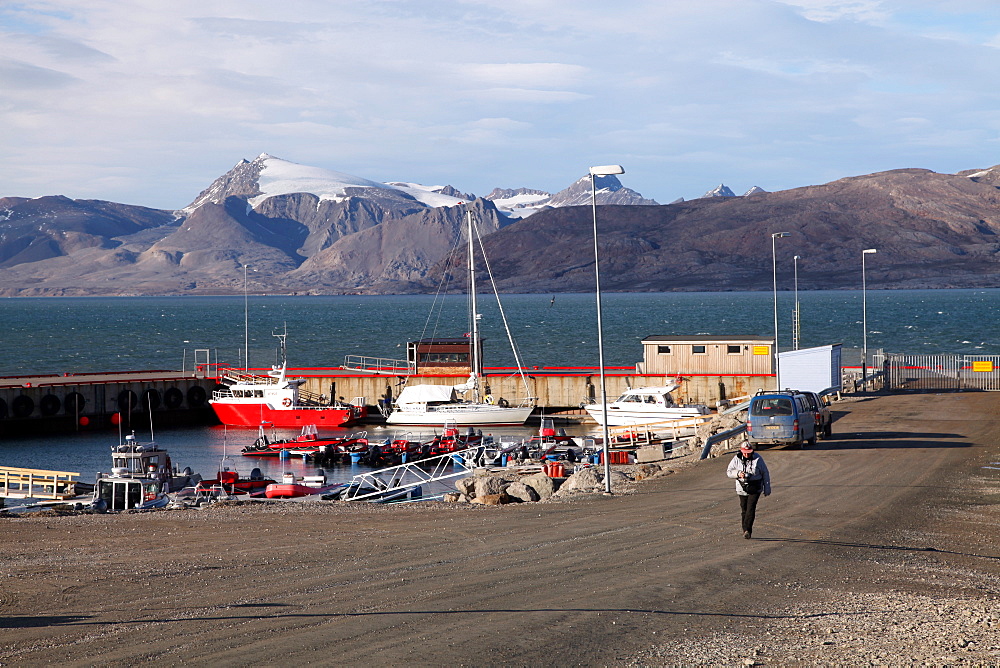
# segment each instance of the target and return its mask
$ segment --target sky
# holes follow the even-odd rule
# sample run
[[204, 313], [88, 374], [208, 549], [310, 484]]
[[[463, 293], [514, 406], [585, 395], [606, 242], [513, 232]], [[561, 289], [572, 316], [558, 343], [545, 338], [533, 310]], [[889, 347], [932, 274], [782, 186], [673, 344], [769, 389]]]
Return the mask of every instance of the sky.
[[696, 198], [723, 182], [739, 195], [755, 185], [773, 192], [896, 168], [922, 168], [948, 173], [1000, 164], [1000, 7], [995, 0], [492, 0], [169, 0], [0, 0], [0, 196], [61, 195], [178, 210], [239, 161], [264, 153], [373, 180], [445, 185], [482, 197], [496, 187], [560, 191], [585, 174], [591, 165], [622, 164], [623, 184], [661, 203]]

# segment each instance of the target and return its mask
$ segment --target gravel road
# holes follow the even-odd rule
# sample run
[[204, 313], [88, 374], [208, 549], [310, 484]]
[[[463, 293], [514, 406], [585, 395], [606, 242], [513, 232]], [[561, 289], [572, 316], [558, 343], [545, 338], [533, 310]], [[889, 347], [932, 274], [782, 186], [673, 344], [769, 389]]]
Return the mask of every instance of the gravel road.
[[760, 502], [753, 540], [743, 540], [733, 482], [724, 476], [729, 457], [677, 466], [674, 473], [636, 484], [630, 494], [494, 507], [429, 502], [392, 507], [307, 503], [219, 505], [208, 509], [119, 515], [42, 515], [0, 518], [0, 665], [132, 665], [144, 661], [225, 666], [316, 664], [427, 665], [979, 665], [1000, 663], [1000, 550], [996, 546], [1000, 501], [999, 470], [984, 468], [1000, 460], [1000, 394], [892, 395], [840, 403], [834, 438], [807, 450], [762, 450], [773, 478], [773, 494]]

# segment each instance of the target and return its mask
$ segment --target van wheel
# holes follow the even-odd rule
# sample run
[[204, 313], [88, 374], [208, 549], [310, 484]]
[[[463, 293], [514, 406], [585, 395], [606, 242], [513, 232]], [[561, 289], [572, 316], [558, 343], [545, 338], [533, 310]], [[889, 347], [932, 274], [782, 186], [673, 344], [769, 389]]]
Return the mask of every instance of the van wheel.
[[832, 423], [827, 423], [823, 430], [824, 438], [828, 439], [832, 438]]
[[815, 434], [810, 438], [808, 440], [808, 445], [813, 446], [815, 446], [817, 442], [817, 438]]

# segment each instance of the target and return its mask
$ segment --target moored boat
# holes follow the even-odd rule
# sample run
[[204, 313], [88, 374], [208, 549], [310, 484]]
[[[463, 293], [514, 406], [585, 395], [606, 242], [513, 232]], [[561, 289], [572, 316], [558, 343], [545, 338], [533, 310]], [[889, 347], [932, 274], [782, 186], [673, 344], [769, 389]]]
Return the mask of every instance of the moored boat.
[[466, 383], [450, 386], [423, 384], [404, 387], [386, 416], [386, 423], [394, 425], [433, 425], [454, 422], [465, 425], [486, 426], [519, 425], [524, 423], [534, 410], [533, 399], [528, 396], [528, 384], [497, 293], [498, 306], [517, 362], [525, 397], [514, 407], [504, 398], [494, 399], [481, 385], [483, 370], [479, 324], [480, 315], [477, 304], [476, 269], [474, 259], [474, 243], [476, 232], [473, 222], [472, 211], [467, 211], [467, 221], [469, 300], [471, 331], [467, 334], [470, 375]]
[[264, 494], [268, 499], [289, 499], [315, 495], [335, 493], [339, 489], [345, 486], [345, 483], [327, 484], [325, 475], [308, 476], [298, 477], [291, 473], [285, 473], [281, 482], [269, 484], [265, 489]]
[[[703, 404], [677, 404], [674, 400], [672, 394], [680, 385], [673, 383], [669, 385], [642, 387], [627, 390], [613, 402], [607, 403], [608, 426], [624, 426], [641, 425], [695, 417], [710, 414], [711, 410]], [[603, 412], [601, 403], [584, 405], [585, 410], [597, 421], [599, 425], [603, 425]]]
[[304, 390], [300, 387], [306, 382], [304, 378], [288, 378], [285, 348], [286, 334], [274, 334], [280, 340], [280, 363], [276, 365], [264, 376], [231, 370], [224, 373], [221, 382], [226, 388], [215, 390], [209, 403], [221, 423], [230, 426], [257, 426], [265, 423], [280, 428], [319, 425], [330, 427], [345, 426], [364, 418], [367, 414], [364, 398], [359, 397], [348, 403]]
[[139, 445], [132, 434], [125, 437], [124, 442], [112, 447], [112, 468], [110, 474], [98, 474], [94, 489], [94, 496], [91, 504], [95, 509], [104, 511], [145, 510], [165, 507], [170, 501], [168, 494], [201, 479], [188, 469], [179, 472], [173, 468], [168, 453], [152, 442]]

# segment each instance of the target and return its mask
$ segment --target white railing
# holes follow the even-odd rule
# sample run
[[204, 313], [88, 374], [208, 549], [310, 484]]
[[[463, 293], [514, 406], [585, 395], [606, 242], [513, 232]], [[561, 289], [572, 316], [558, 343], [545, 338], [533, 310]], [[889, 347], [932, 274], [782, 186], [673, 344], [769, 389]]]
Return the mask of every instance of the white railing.
[[351, 370], [366, 372], [377, 373], [381, 372], [415, 374], [415, 364], [409, 361], [386, 358], [371, 357], [359, 355], [347, 355], [341, 368]]

